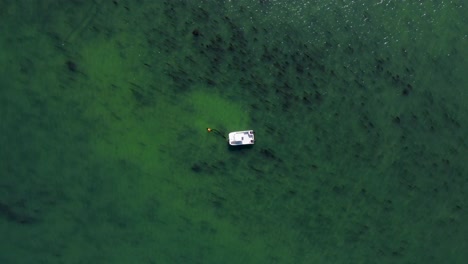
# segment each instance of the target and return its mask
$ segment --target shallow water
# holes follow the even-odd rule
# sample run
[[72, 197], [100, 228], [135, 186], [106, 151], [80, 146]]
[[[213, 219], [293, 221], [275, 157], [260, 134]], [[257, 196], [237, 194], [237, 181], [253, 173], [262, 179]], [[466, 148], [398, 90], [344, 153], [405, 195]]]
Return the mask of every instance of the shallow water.
[[[0, 11], [0, 66], [1, 159], [0, 168], [0, 230], [5, 242], [0, 247], [0, 263], [316, 263], [467, 263], [467, 190], [468, 79], [467, 8], [462, 1], [250, 1], [70, 1], [59, 5], [52, 1], [5, 1]], [[205, 131], [208, 126], [224, 132], [254, 128], [257, 142], [252, 149], [230, 150], [223, 138]]]

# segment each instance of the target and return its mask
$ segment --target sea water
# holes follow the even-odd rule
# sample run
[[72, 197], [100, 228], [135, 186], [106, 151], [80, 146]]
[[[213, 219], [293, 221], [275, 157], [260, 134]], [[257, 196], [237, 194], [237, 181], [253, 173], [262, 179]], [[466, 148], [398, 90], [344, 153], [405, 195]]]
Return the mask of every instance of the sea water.
[[[468, 89], [467, 9], [464, 1], [404, 1], [386, 0], [366, 1], [240, 0], [208, 1], [93, 1], [4, 1], [0, 10], [1, 45], [0, 101], [1, 125], [0, 228], [3, 240], [0, 256], [1, 263], [354, 263], [467, 263], [467, 180]], [[231, 149], [224, 138], [206, 131], [207, 126], [222, 132], [251, 129], [256, 131], [256, 145], [247, 149]]]

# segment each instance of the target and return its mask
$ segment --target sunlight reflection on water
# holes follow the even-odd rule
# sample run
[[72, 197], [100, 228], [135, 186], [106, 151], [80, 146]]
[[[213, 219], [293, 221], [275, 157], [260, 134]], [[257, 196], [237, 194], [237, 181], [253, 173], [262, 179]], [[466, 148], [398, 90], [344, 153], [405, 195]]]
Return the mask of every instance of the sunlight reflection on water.
[[[385, 32], [379, 44], [388, 45], [400, 41], [400, 35], [408, 35], [413, 42], [435, 32], [449, 20], [458, 18], [448, 16], [454, 13], [459, 15], [460, 20], [459, 25], [463, 25], [465, 19], [463, 15], [463, 4], [459, 1], [398, 1], [390, 0], [370, 1], [366, 3], [359, 1], [316, 1], [294, 0], [290, 1], [278, 0], [261, 0], [259, 1], [230, 1], [226, 2], [227, 9], [233, 12], [244, 10], [251, 13], [250, 20], [254, 17], [256, 23], [264, 23], [274, 27], [282, 27], [289, 26], [299, 30], [304, 34], [311, 34], [310, 43], [318, 38], [323, 43], [324, 39], [319, 38], [327, 31], [335, 32], [350, 31], [358, 38], [366, 38], [369, 33]], [[466, 34], [462, 34], [463, 38], [466, 38]]]

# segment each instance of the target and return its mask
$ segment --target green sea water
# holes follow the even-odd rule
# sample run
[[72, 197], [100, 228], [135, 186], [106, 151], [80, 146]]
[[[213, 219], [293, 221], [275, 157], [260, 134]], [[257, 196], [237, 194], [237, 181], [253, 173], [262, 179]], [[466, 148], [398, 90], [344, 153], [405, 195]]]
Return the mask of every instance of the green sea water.
[[[468, 9], [464, 0], [434, 0], [424, 1], [269, 0], [79, 1], [3, 1], [0, 5], [0, 263], [468, 263], [468, 255], [468, 33]], [[256, 145], [246, 149], [230, 149], [223, 137], [206, 131], [207, 126], [226, 133], [237, 130], [255, 129]]]

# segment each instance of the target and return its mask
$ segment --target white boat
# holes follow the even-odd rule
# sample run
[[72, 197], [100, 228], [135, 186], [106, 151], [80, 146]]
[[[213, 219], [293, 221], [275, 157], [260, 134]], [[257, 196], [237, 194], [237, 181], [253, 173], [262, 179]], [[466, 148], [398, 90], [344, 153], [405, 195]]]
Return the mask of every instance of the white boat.
[[254, 135], [254, 131], [252, 130], [247, 130], [243, 131], [240, 131], [230, 132], [228, 138], [229, 145], [233, 146], [252, 145], [254, 144], [255, 140]]

